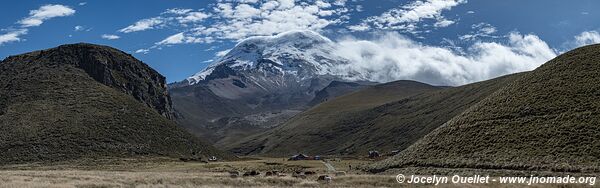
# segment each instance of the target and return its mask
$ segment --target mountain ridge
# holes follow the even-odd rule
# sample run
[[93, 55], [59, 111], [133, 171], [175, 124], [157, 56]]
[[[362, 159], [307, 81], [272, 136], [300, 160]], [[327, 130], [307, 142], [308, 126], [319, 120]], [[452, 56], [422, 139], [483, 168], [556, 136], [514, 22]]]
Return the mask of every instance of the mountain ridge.
[[165, 77], [147, 65], [132, 56], [114, 48], [107, 46], [96, 45], [87, 43], [78, 43], [74, 44], [66, 44], [53, 48], [31, 52], [19, 55], [10, 56], [3, 60], [6, 62], [22, 62], [20, 63], [45, 61], [45, 63], [54, 63], [58, 62], [71, 64], [83, 70], [98, 82], [116, 89], [133, 96], [137, 100], [155, 109], [161, 114], [169, 119], [172, 119], [172, 103], [168, 95], [166, 81]]
[[[154, 72], [148, 66], [136, 65], [140, 61], [120, 61], [119, 57], [128, 56], [122, 52], [109, 47], [89, 44], [67, 45], [8, 58], [0, 62], [0, 133], [0, 151], [0, 164], [8, 164], [38, 162], [43, 163], [48, 162], [72, 160], [84, 158], [125, 157], [154, 156], [179, 157], [201, 156], [205, 159], [209, 156], [217, 156], [221, 159], [234, 159], [232, 155], [218, 150], [179, 127], [146, 102], [150, 104], [160, 104], [161, 99], [150, 93], [124, 91], [96, 78], [106, 78], [104, 74], [99, 77], [93, 77], [93, 66], [86, 71], [81, 65], [96, 65], [101, 69], [100, 73], [107, 73], [105, 64], [98, 63], [98, 59], [121, 62], [123, 72], [111, 68], [109, 78], [114, 75], [143, 79], [140, 83], [153, 84], [161, 84], [152, 79], [165, 77], [145, 77], [144, 73]], [[148, 68], [144, 71], [138, 71], [134, 68]], [[158, 103], [139, 99], [158, 100]], [[94, 51], [92, 58], [88, 53]], [[132, 73], [141, 75], [126, 75]]]

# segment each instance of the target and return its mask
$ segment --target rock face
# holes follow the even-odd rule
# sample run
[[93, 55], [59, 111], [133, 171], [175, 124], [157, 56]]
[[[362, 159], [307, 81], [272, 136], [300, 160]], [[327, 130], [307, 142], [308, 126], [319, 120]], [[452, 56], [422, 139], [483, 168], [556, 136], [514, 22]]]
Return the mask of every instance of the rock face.
[[168, 94], [164, 76], [130, 55], [116, 49], [108, 47], [82, 43], [65, 45], [54, 48], [32, 52], [6, 58], [3, 62], [10, 63], [28, 63], [33, 62], [51, 64], [68, 64], [81, 69], [96, 81], [132, 96], [137, 100], [154, 109], [167, 118], [171, 120], [173, 115], [172, 108], [172, 103]]
[[394, 157], [371, 166], [372, 171], [383, 171], [391, 168], [416, 167], [467, 168], [492, 169], [527, 170], [590, 173], [597, 173], [600, 168], [600, 100], [600, 52], [600, 45], [593, 45], [579, 48], [563, 54], [515, 80], [453, 118], [411, 146]]
[[110, 47], [87, 44], [74, 44], [10, 57], [0, 63], [0, 133], [0, 164], [6, 164], [74, 160], [84, 158], [156, 156], [178, 157], [195, 156], [203, 157], [216, 156], [220, 159], [230, 159], [232, 156], [220, 151], [184, 130], [165, 117], [168, 113], [169, 99], [164, 89], [164, 78], [147, 66], [127, 55]]

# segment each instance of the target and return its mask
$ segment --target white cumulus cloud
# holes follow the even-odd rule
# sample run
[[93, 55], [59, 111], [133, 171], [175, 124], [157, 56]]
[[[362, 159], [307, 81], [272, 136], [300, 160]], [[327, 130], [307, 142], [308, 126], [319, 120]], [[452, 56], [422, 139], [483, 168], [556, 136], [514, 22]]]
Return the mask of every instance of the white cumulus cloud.
[[208, 43], [213, 42], [206, 38], [199, 38], [191, 36], [186, 36], [185, 33], [181, 32], [176, 34], [175, 34], [168, 37], [161, 41], [156, 43], [157, 44], [151, 48], [155, 48], [159, 46], [157, 45], [171, 45], [175, 44], [194, 43]]
[[145, 49], [149, 50], [157, 48], [161, 45], [167, 45], [197, 43], [210, 43], [216, 41], [222, 41], [241, 40], [253, 36], [270, 36], [292, 30], [306, 30], [319, 31], [328, 26], [342, 23], [350, 18], [345, 14], [350, 10], [345, 7], [346, 1], [342, 0], [246, 0], [239, 1], [234, 0], [220, 0], [206, 9], [198, 10], [179, 8], [167, 9], [158, 16], [140, 20], [126, 27], [119, 30], [119, 32], [128, 33], [153, 29], [167, 28], [180, 32], [166, 38]]
[[184, 23], [197, 22], [201, 21], [209, 17], [209, 15], [202, 12], [189, 12], [184, 15], [185, 16], [177, 17], [177, 19], [180, 23]]
[[149, 29], [153, 29], [160, 26], [164, 23], [164, 19], [163, 19], [159, 17], [155, 17], [153, 18], [143, 19], [138, 21], [135, 23], [124, 28], [119, 30], [119, 32], [128, 33], [134, 32], [147, 30]]
[[21, 40], [20, 36], [26, 34], [27, 32], [27, 30], [25, 29], [20, 29], [22, 30], [17, 30], [9, 32], [5, 34], [0, 35], [0, 45], [2, 45], [6, 43], [14, 42], [19, 41]]
[[150, 50], [148, 49], [139, 49], [134, 52], [136, 53], [140, 53], [145, 54], [149, 53]]
[[443, 47], [425, 45], [414, 41], [397, 33], [386, 33], [372, 40], [360, 40], [352, 38], [341, 39], [338, 43], [337, 54], [348, 59], [350, 63], [336, 68], [340, 75], [346, 75], [350, 78], [357, 75], [363, 79], [381, 82], [386, 82], [404, 79], [415, 80], [436, 85], [460, 85], [488, 79], [507, 74], [532, 70], [549, 60], [558, 54], [537, 36], [529, 34], [525, 35], [517, 33], [510, 33], [507, 37], [509, 43], [503, 44], [492, 42], [477, 42], [470, 46], [465, 54], [457, 54], [453, 50]]
[[73, 15], [76, 11], [67, 6], [61, 5], [55, 5], [51, 4], [49, 5], [45, 5], [36, 10], [31, 10], [29, 14], [29, 17], [27, 17], [19, 21], [19, 25], [20, 24], [24, 27], [30, 27], [37, 26], [41, 25], [44, 21], [55, 17], [61, 17]]
[[101, 34], [101, 38], [109, 40], [115, 40], [120, 38], [120, 36], [107, 34], [103, 34], [102, 36]]
[[497, 32], [497, 28], [488, 23], [481, 22], [481, 23], [474, 24], [470, 27], [474, 30], [467, 34], [463, 35], [459, 37], [461, 40], [476, 40], [482, 38], [497, 38], [499, 37], [493, 34]]
[[455, 6], [466, 3], [466, 0], [419, 0], [397, 8], [391, 9], [378, 16], [369, 17], [365, 19], [357, 26], [350, 26], [349, 29], [356, 31], [364, 31], [367, 25], [371, 28], [390, 30], [398, 30], [412, 33], [414, 34], [418, 28], [418, 23], [424, 20], [431, 20], [435, 21], [434, 27], [446, 27], [456, 22], [455, 21], [449, 20], [442, 15], [442, 11], [449, 10]]
[[[259, 3], [255, 5], [246, 4], [224, 3], [220, 3], [214, 8], [214, 12], [217, 17], [218, 22], [208, 29], [210, 32], [202, 32], [196, 34], [205, 35], [211, 35], [216, 38], [238, 40], [253, 36], [268, 36], [292, 30], [309, 30], [318, 31], [330, 25], [338, 23], [342, 20], [340, 15], [348, 10], [341, 7], [344, 2], [334, 2], [334, 5], [323, 1], [307, 2], [299, 2], [292, 0], [273, 0]], [[341, 4], [336, 6], [335, 3]]]
[[575, 42], [576, 46], [583, 46], [587, 45], [600, 43], [600, 34], [596, 31], [585, 31], [580, 34], [576, 36], [575, 37]]
[[183, 15], [194, 10], [190, 9], [186, 9], [178, 8], [171, 8], [173, 9], [168, 9], [164, 12], [162, 13], [165, 14], [174, 14]]
[[448, 20], [444, 18], [445, 19], [441, 19], [437, 21], [434, 25], [434, 27], [447, 27], [455, 23], [456, 22], [452, 20]]
[[0, 35], [0, 45], [11, 42], [22, 41], [22, 36], [27, 34], [30, 28], [41, 25], [45, 21], [52, 18], [59, 17], [69, 16], [74, 14], [76, 11], [67, 6], [61, 5], [56, 5], [50, 4], [48, 5], [44, 5], [35, 10], [30, 10], [29, 16], [22, 19], [17, 22], [19, 25], [19, 29], [4, 29], [9, 31]]
[[178, 33], [168, 37], [165, 39], [157, 43], [158, 44], [160, 45], [165, 44], [179, 44], [184, 42], [185, 38], [184, 33], [183, 35], [183, 31], [182, 33]]

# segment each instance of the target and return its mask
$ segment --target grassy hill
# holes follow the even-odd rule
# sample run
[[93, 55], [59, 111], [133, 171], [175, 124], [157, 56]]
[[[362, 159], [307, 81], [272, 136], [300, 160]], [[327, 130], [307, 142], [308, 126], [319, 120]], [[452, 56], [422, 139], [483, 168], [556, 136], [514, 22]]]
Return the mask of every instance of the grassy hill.
[[418, 82], [401, 81], [380, 85], [331, 100], [297, 116], [276, 129], [240, 142], [231, 151], [243, 154], [261, 153], [271, 155], [288, 155], [295, 152], [317, 154], [366, 155], [368, 151], [375, 150], [386, 153], [396, 150], [403, 150], [447, 121], [502, 87], [518, 78], [522, 74], [516, 74], [458, 87], [434, 87], [430, 86], [419, 89], [415, 86], [427, 86]]
[[[112, 48], [87, 44], [74, 44], [8, 58], [0, 63], [0, 133], [0, 164], [34, 162], [57, 161], [84, 158], [152, 156], [191, 156], [193, 151], [205, 156], [215, 155], [224, 158], [232, 157], [207, 144], [183, 130], [165, 117], [166, 111], [158, 111], [162, 107], [154, 108], [153, 104], [160, 104], [163, 93], [144, 92], [132, 84], [123, 84], [131, 90], [121, 90], [109, 81], [101, 82], [95, 73], [108, 74], [101, 78], [112, 78], [116, 75], [143, 79], [146, 72], [156, 72], [145, 65], [135, 65], [140, 61], [120, 61], [114, 57], [131, 56]], [[117, 63], [119, 67], [134, 67], [133, 72], [123, 71], [117, 68], [105, 71], [107, 61]], [[165, 77], [159, 76], [154, 80], [144, 80], [137, 84], [153, 83]], [[144, 67], [151, 70], [137, 70]], [[88, 68], [81, 68], [84, 64]]]
[[[258, 135], [252, 136], [230, 146], [229, 150], [242, 154], [287, 155], [298, 152], [313, 154], [362, 154], [357, 152], [370, 149], [362, 143], [369, 142], [374, 143], [381, 138], [364, 138], [368, 137], [378, 137], [377, 130], [365, 125], [368, 118], [362, 115], [373, 110], [378, 106], [428, 91], [434, 91], [441, 88], [421, 83], [412, 81], [398, 81], [374, 86], [324, 102], [294, 117], [281, 126]], [[391, 136], [392, 133], [385, 133]]]
[[592, 45], [573, 50], [559, 56], [502, 88], [454, 118], [396, 156], [371, 166], [371, 171], [382, 171], [392, 168], [419, 167], [468, 168], [524, 170], [544, 170], [564, 172], [600, 172], [600, 83], [600, 45]]
[[238, 80], [225, 76], [220, 80], [213, 80], [193, 85], [184, 86], [180, 83], [171, 84], [170, 93], [173, 100], [173, 106], [177, 115], [175, 119], [180, 126], [184, 127], [194, 134], [207, 139], [218, 147], [230, 145], [248, 136], [264, 132], [283, 123], [297, 114], [315, 105], [341, 95], [355, 91], [368, 86], [369, 82], [344, 82], [321, 78], [312, 78], [310, 91], [305, 91], [301, 88], [293, 91], [281, 91], [284, 93], [257, 93], [236, 99], [228, 98], [218, 95], [224, 93], [230, 95], [237, 92], [227, 90], [216, 92], [214, 86], [231, 85], [232, 80]]
[[375, 83], [364, 83], [350, 82], [336, 81], [332, 81], [328, 86], [322, 89], [318, 92], [316, 93], [314, 98], [308, 103], [308, 106], [314, 106], [326, 101], [333, 99], [337, 97], [357, 91], [361, 89], [366, 88], [371, 85], [375, 85]]

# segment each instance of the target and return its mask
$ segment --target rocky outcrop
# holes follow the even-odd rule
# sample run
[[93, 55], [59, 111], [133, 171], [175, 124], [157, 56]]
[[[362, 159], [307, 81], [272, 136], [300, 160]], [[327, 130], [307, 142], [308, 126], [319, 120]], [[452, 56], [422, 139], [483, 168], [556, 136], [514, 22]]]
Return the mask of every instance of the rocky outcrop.
[[36, 51], [20, 55], [7, 57], [3, 62], [6, 63], [44, 63], [48, 66], [60, 64], [70, 64], [85, 71], [90, 77], [103, 84], [134, 97], [137, 100], [154, 109], [167, 118], [171, 120], [173, 116], [172, 107], [172, 103], [167, 90], [167, 86], [165, 82], [165, 77], [160, 74], [147, 65], [128, 54], [119, 50], [110, 47], [83, 43], [78, 43], [58, 46], [58, 47], [45, 50]]
[[221, 160], [233, 159], [232, 155], [220, 151], [201, 139], [189, 133], [164, 116], [170, 117], [170, 101], [165, 89], [164, 78], [155, 71], [128, 55], [112, 48], [86, 44], [75, 44], [11, 57], [0, 63], [0, 152], [0, 166], [7, 164], [59, 162], [63, 163], [71, 160], [111, 158], [161, 157], [182, 158], [199, 158], [204, 159], [214, 156]]

